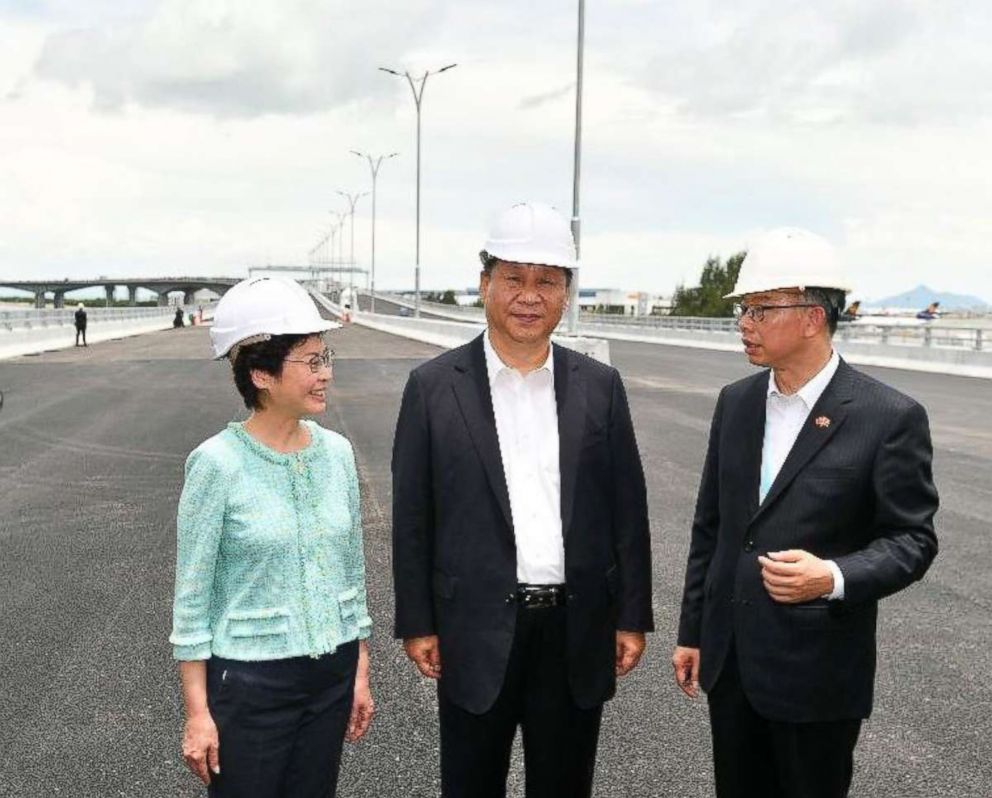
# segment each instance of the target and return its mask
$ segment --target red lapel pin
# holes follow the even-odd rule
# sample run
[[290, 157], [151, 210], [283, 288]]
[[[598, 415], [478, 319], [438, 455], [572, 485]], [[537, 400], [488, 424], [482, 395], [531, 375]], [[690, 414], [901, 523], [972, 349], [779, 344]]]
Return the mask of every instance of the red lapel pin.
[[821, 429], [825, 429], [829, 427], [831, 422], [829, 418], [825, 416], [820, 416], [815, 419], [815, 425]]

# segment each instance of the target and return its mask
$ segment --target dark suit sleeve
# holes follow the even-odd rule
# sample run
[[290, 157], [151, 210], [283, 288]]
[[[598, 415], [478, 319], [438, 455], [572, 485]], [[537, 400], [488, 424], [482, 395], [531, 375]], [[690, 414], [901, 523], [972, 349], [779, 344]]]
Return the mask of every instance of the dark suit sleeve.
[[922, 577], [936, 555], [938, 546], [933, 521], [938, 505], [938, 497], [932, 475], [932, 449], [927, 414], [921, 405], [914, 403], [897, 416], [875, 457], [871, 484], [875, 495], [874, 538], [863, 549], [835, 559], [844, 577], [844, 602], [851, 604], [878, 599], [896, 592]]
[[620, 578], [620, 602], [617, 628], [622, 631], [645, 632], [654, 630], [652, 602], [652, 567], [645, 481], [626, 394], [619, 373], [614, 370], [612, 389], [609, 433], [612, 458], [613, 522], [615, 552]]
[[719, 446], [724, 397], [724, 391], [720, 392], [712, 420], [707, 451], [697, 498], [686, 571], [678, 636], [678, 645], [696, 648], [700, 646], [700, 632], [704, 599], [704, 587], [709, 566], [715, 550], [720, 522], [719, 503]]
[[423, 391], [416, 374], [412, 372], [404, 391], [395, 434], [392, 461], [393, 491], [393, 566], [395, 601], [395, 635], [399, 638], [421, 637], [436, 634], [433, 609], [432, 582], [434, 523], [430, 434], [429, 419]]

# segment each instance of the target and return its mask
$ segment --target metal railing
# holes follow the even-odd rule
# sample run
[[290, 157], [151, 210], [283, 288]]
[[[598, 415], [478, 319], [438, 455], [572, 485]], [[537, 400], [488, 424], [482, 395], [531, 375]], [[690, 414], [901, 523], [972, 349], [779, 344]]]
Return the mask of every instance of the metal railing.
[[[837, 340], [844, 342], [901, 346], [913, 346], [988, 352], [992, 333], [992, 320], [987, 320], [986, 326], [981, 326], [982, 320], [976, 319], [973, 326], [936, 322], [915, 323], [911, 319], [873, 322], [868, 318], [852, 323], [841, 323], [836, 334]], [[580, 316], [580, 324], [586, 332], [594, 334], [597, 329], [635, 332], [640, 329], [655, 334], [664, 331], [737, 334], [736, 320], [729, 318], [666, 316], [629, 316], [584, 312]], [[421, 300], [422, 311], [461, 320], [480, 322], [484, 321], [484, 310], [476, 307], [449, 305]], [[412, 308], [414, 304], [401, 295], [382, 295], [394, 303]], [[972, 319], [957, 321], [972, 324]]]
[[[43, 329], [74, 326], [75, 308], [58, 308], [32, 309], [2, 308], [0, 312], [0, 331]], [[187, 314], [201, 306], [206, 310], [214, 307], [217, 302], [204, 302], [196, 305], [143, 307], [112, 307], [106, 308], [86, 307], [87, 324], [96, 324], [109, 321], [119, 322], [175, 316], [176, 307], [182, 307]]]

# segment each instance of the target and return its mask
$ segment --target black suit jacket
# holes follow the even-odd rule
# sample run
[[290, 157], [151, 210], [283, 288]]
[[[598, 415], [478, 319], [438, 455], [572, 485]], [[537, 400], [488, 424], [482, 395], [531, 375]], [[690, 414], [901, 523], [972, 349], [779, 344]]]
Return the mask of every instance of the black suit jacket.
[[[402, 400], [393, 450], [393, 558], [397, 638], [439, 635], [442, 664], [441, 690], [453, 703], [479, 714], [491, 708], [501, 688], [515, 629], [516, 550], [510, 506], [495, 424], [482, 337], [425, 363], [411, 373]], [[554, 346], [554, 378], [560, 446], [561, 504], [567, 590], [568, 679], [575, 702], [586, 708], [599, 704], [614, 695], [615, 631], [653, 631], [650, 544], [644, 479], [623, 384], [616, 370], [566, 348]]]
[[[758, 496], [769, 371], [724, 387], [715, 410], [693, 526], [680, 621], [679, 645], [701, 648], [701, 684], [706, 691], [716, 683], [732, 641], [737, 651], [743, 688], [755, 710], [769, 719], [796, 722], [866, 718], [871, 712], [875, 667], [877, 601], [922, 577], [938, 551], [932, 519], [939, 503], [931, 471], [932, 449], [926, 412], [917, 402], [853, 369], [844, 360], [814, 408], [763, 503]], [[800, 548], [837, 563], [845, 580], [845, 598], [840, 601], [815, 600], [798, 606], [774, 603], [763, 588], [757, 556], [763, 552]]]

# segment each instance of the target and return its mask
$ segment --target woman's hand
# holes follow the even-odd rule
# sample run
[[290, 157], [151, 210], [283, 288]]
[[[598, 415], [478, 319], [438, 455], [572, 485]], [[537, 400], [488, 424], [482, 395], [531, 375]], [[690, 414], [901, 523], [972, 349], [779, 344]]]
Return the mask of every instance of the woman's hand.
[[359, 652], [356, 673], [353, 702], [345, 737], [348, 742], [356, 742], [364, 736], [368, 729], [375, 711], [375, 707], [370, 690], [369, 671], [369, 658], [367, 641], [361, 640], [359, 644]]
[[185, 724], [182, 748], [183, 758], [189, 768], [204, 784], [209, 785], [211, 780], [210, 774], [220, 775], [219, 756], [219, 741], [217, 729], [213, 719], [208, 710], [188, 717]]
[[350, 716], [345, 736], [346, 740], [351, 743], [356, 742], [364, 736], [369, 727], [375, 712], [375, 706], [371, 693], [369, 683], [367, 679], [358, 678], [355, 685], [353, 702]]

